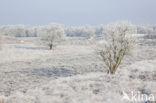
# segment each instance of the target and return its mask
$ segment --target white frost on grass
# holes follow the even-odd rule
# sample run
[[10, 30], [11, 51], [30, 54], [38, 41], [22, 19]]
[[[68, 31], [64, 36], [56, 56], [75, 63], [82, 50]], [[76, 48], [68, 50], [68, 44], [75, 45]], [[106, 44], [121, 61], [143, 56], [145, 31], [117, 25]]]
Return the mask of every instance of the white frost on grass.
[[116, 102], [125, 103], [131, 103], [128, 101], [122, 101], [123, 94], [122, 93], [124, 90], [129, 96], [131, 92], [132, 91], [136, 91], [140, 90], [150, 92], [151, 86], [153, 89], [156, 83], [152, 82], [144, 82], [144, 83], [138, 79], [137, 78], [132, 80], [125, 79], [124, 77], [116, 75], [114, 76], [108, 76], [107, 74], [103, 73], [88, 73], [90, 74], [83, 75], [79, 75], [71, 77], [60, 78], [55, 80], [53, 80], [43, 86], [28, 90], [26, 93], [16, 94], [16, 93], [8, 98], [11, 102], [8, 103], [26, 103], [30, 101], [29, 103], [54, 103], [52, 102], [59, 103], [92, 103], [90, 102], [99, 103], [112, 103]]
[[[142, 93], [148, 94], [152, 93], [156, 96], [156, 60], [156, 48], [155, 41], [148, 40], [138, 41], [138, 45], [133, 52], [134, 55], [131, 56], [126, 59], [119, 68], [115, 76], [113, 76], [106, 73], [107, 68], [104, 64], [97, 56], [91, 44], [90, 46], [88, 42], [84, 43], [82, 42], [86, 40], [75, 38], [71, 38], [55, 48], [53, 51], [49, 51], [45, 46], [36, 45], [36, 38], [19, 38], [25, 42], [19, 44], [14, 41], [14, 45], [10, 43], [13, 41], [9, 41], [4, 45], [0, 51], [0, 93], [8, 103], [117, 103], [129, 103], [129, 101], [122, 101], [122, 91], [125, 91], [129, 96], [131, 91], [139, 91]], [[16, 40], [16, 38], [13, 39]]]

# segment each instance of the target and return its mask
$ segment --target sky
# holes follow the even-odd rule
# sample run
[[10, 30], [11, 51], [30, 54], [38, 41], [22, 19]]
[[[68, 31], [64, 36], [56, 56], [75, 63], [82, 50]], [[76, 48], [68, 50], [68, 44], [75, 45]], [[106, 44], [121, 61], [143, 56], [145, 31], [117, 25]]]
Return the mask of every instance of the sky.
[[7, 25], [9, 24], [13, 25], [17, 24], [32, 25], [45, 25], [53, 22], [54, 23], [58, 23], [68, 25], [77, 25], [92, 25], [107, 24], [120, 21], [130, 21], [135, 24], [156, 24], [156, 0], [0, 0], [0, 25]]

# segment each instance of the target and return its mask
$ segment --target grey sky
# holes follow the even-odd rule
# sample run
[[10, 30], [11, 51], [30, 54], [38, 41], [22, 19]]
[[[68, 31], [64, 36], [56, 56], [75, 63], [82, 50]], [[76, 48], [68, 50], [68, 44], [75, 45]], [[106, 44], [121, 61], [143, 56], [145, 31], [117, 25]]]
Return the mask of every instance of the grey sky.
[[67, 25], [88, 25], [86, 24], [93, 25], [104, 24], [125, 20], [131, 21], [132, 23], [139, 24], [156, 24], [156, 0], [0, 0], [0, 25], [12, 24], [16, 24], [37, 25], [44, 25], [53, 22], [59, 23]]

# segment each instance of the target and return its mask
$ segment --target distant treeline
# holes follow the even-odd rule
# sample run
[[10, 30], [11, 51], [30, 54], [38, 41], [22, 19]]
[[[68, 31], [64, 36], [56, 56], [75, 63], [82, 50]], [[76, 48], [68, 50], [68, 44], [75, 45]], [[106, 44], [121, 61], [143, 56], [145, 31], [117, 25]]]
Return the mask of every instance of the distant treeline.
[[[0, 34], [2, 35], [18, 37], [36, 37], [40, 36], [41, 33], [42, 35], [42, 31], [50, 30], [48, 29], [51, 25], [50, 23], [49, 25], [41, 26], [36, 26], [32, 27], [23, 25], [12, 25], [0, 26]], [[74, 26], [68, 27], [62, 26], [66, 34], [66, 36], [75, 37], [85, 37], [96, 36], [100, 36], [104, 35], [107, 25], [92, 26], [86, 25], [88, 26]], [[136, 33], [139, 34], [156, 34], [156, 25], [133, 25], [136, 29]]]

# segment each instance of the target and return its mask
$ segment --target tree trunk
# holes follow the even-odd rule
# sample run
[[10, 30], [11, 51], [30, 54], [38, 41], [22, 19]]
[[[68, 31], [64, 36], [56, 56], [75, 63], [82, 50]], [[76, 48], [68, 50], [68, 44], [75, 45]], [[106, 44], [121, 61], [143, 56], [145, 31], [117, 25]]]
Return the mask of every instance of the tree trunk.
[[49, 46], [51, 51], [53, 48], [53, 44], [50, 44]]
[[112, 72], [111, 70], [111, 74], [114, 75], [116, 71], [114, 69]]

